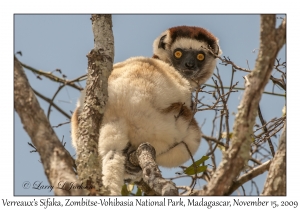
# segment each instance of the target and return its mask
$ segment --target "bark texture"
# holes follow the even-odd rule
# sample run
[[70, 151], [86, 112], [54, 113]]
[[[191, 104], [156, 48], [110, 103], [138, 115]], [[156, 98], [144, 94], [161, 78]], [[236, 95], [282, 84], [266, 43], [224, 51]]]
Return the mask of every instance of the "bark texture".
[[112, 30], [112, 22], [111, 15], [92, 15], [91, 19], [92, 21], [92, 27], [94, 35], [94, 49], [91, 50], [87, 56], [88, 58], [88, 73], [85, 102], [83, 106], [83, 110], [79, 117], [79, 126], [78, 130], [79, 138], [77, 143], [78, 147], [76, 164], [79, 178], [83, 182], [83, 186], [87, 186], [90, 191], [89, 195], [98, 195], [105, 194], [102, 188], [101, 158], [98, 155], [98, 148], [99, 130], [108, 97], [108, 93], [107, 89], [108, 83], [108, 78], [112, 70], [114, 55], [114, 40]]
[[270, 166], [269, 173], [263, 189], [262, 195], [269, 195], [276, 196], [274, 195], [281, 196], [286, 196], [286, 124], [285, 124], [281, 135], [279, 144], [278, 149], [274, 157]]
[[[155, 158], [156, 154], [154, 147], [153, 147], [148, 143], [142, 143], [135, 152], [138, 163], [142, 169], [143, 173], [143, 181], [145, 182], [136, 183], [145, 191], [143, 192], [150, 193], [147, 195], [153, 195], [155, 191], [156, 196], [157, 195], [170, 196], [177, 196], [178, 194], [178, 189], [177, 189], [175, 184], [171, 181], [166, 180], [163, 178], [157, 165], [155, 162]], [[132, 161], [134, 165], [136, 161]], [[149, 185], [150, 189], [148, 187]]]
[[253, 132], [253, 128], [257, 114], [258, 105], [265, 87], [269, 80], [274, 64], [274, 62], [278, 52], [285, 42], [285, 19], [277, 30], [275, 27], [276, 21], [276, 15], [261, 15], [260, 36], [260, 45], [258, 57], [256, 61], [255, 68], [250, 74], [245, 77], [245, 89], [244, 94], [238, 109], [234, 124], [232, 141], [230, 146], [223, 158], [218, 168], [207, 186], [203, 190], [198, 193], [201, 195], [223, 195], [227, 194], [234, 181], [249, 159], [250, 155], [251, 136]]
[[271, 160], [269, 160], [262, 164], [263, 165], [258, 166], [252, 170], [245, 174], [240, 177], [235, 181], [234, 182], [229, 191], [227, 195], [230, 195], [241, 186], [245, 183], [261, 174], [262, 174], [269, 169], [271, 162]]
[[46, 116], [40, 106], [31, 87], [19, 61], [14, 57], [14, 107], [19, 116], [26, 131], [30, 137], [32, 142], [40, 155], [44, 170], [49, 182], [54, 188], [55, 195], [83, 195], [84, 191], [81, 189], [69, 189], [71, 185], [76, 186], [79, 184], [72, 166], [75, 164], [73, 159], [63, 146], [53, 130]]

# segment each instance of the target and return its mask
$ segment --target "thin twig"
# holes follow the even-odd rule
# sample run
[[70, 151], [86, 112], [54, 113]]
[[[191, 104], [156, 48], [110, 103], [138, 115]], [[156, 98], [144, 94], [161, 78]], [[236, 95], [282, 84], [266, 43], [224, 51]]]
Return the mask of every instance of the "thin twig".
[[54, 128], [56, 128], [66, 124], [69, 124], [71, 122], [69, 121], [67, 122], [61, 123], [56, 126], [51, 126]]
[[51, 104], [52, 104], [52, 106], [65, 116], [69, 119], [71, 119], [71, 116], [69, 115], [65, 112], [50, 99], [46, 97], [40, 93], [33, 89], [34, 93], [41, 98]]
[[[275, 93], [266, 91], [262, 92], [265, 94], [276, 96], [286, 97], [286, 95], [284, 94]], [[236, 90], [243, 90], [244, 92], [245, 88], [239, 87], [235, 87], [231, 89]], [[205, 84], [205, 86], [212, 87], [212, 88], [216, 88], [216, 86], [208, 84]], [[230, 89], [230, 87], [223, 86], [225, 87], [222, 88], [226, 89]]]
[[[259, 104], [258, 106], [258, 112], [259, 118], [260, 120], [262, 125], [266, 124], [266, 122], [263, 117], [261, 111]], [[267, 138], [268, 143], [273, 157], [275, 156], [275, 152], [274, 147], [270, 138]], [[263, 129], [266, 134], [268, 133], [268, 130], [266, 126], [263, 126]]]
[[[70, 81], [56, 76], [51, 73], [40, 70], [38, 70], [32, 67], [25, 64], [21, 63], [22, 66], [27, 69], [30, 70], [35, 73], [46, 77], [47, 78], [55, 82], [59, 82], [66, 85], [70, 86], [78, 90], [82, 90], [82, 88], [75, 84], [73, 83], [76, 81], [72, 80]], [[81, 77], [83, 76], [79, 77], [79, 79], [83, 78]]]
[[217, 56], [217, 58], [218, 58], [222, 61], [221, 65], [223, 65], [227, 66], [228, 64], [232, 65], [233, 68], [238, 70], [250, 73], [251, 71], [244, 68], [238, 66], [227, 57], [227, 59], [224, 55], [222, 59], [220, 56]]
[[228, 146], [224, 144], [224, 143], [213, 137], [212, 137], [202, 134], [202, 136], [205, 140], [209, 141], [213, 141], [215, 143], [220, 145], [221, 146], [226, 148], [227, 150]]
[[[63, 85], [60, 85], [58, 89], [53, 96], [51, 100], [54, 104], [54, 100], [57, 95], [60, 91], [60, 89], [61, 91], [64, 86], [65, 88], [65, 84], [61, 84]], [[47, 116], [48, 120], [49, 120], [51, 109], [52, 103], [49, 103], [48, 111], [47, 112]]]

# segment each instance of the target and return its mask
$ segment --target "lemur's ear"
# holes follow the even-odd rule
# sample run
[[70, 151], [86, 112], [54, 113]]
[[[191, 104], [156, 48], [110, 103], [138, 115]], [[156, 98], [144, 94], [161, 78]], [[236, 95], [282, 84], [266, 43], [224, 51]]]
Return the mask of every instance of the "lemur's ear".
[[158, 48], [162, 48], [165, 49], [165, 45], [164, 40], [165, 39], [167, 35], [165, 35], [161, 37], [158, 45]]

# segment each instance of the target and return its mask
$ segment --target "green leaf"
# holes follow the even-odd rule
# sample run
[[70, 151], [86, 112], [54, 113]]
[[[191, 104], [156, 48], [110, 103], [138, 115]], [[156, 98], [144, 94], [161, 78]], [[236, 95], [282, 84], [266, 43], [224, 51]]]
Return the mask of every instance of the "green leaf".
[[127, 190], [127, 186], [125, 183], [122, 187], [121, 194], [123, 196], [127, 196], [131, 193]]
[[207, 167], [206, 165], [204, 166], [199, 166], [196, 168], [196, 172], [195, 174], [195, 169], [193, 168], [188, 168], [183, 172], [188, 175], [192, 175], [206, 171]]
[[142, 196], [142, 190], [139, 188], [137, 188], [137, 191], [135, 195], [138, 196]]
[[[195, 162], [195, 165], [198, 166], [203, 163], [210, 158], [208, 157], [210, 156], [202, 156], [202, 158], [201, 158]], [[187, 168], [193, 167], [194, 169], [193, 163], [192, 165]]]
[[196, 173], [200, 173], [205, 171], [207, 167], [208, 166], [201, 166], [199, 165], [205, 162], [205, 161], [209, 159], [209, 157], [207, 156], [203, 156], [202, 158], [198, 160], [193, 164], [185, 169], [184, 172], [185, 174], [190, 175], [196, 174], [195, 173], [195, 165], [196, 167]]

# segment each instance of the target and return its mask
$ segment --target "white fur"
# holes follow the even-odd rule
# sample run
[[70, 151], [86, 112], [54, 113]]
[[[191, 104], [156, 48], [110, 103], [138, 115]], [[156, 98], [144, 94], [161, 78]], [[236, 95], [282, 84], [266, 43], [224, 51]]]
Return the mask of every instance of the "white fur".
[[101, 129], [100, 134], [101, 136], [99, 140], [99, 154], [102, 158], [102, 172], [104, 176], [103, 179], [103, 184], [110, 189], [111, 195], [121, 195], [121, 188], [124, 183], [124, 168], [125, 158], [123, 154], [122, 155], [122, 150], [126, 147], [127, 141], [126, 123], [124, 123], [124, 119], [121, 119], [117, 121], [111, 121], [104, 123]]
[[[186, 143], [193, 154], [195, 153], [199, 146], [201, 135], [200, 129], [196, 126], [190, 126], [190, 120], [185, 120], [180, 116], [176, 121], [174, 115], [179, 114], [175, 112], [166, 113], [163, 111], [173, 103], [182, 102], [189, 108], [191, 104], [191, 87], [188, 81], [179, 74], [175, 69], [164, 62], [156, 59], [139, 57], [129, 59], [123, 62], [114, 65], [114, 69], [109, 79], [108, 93], [109, 97], [100, 132], [99, 145], [99, 153], [103, 158], [103, 183], [115, 194], [119, 194], [125, 177], [124, 170], [125, 159], [122, 155], [122, 151], [129, 141], [136, 149], [142, 142], [149, 142], [156, 150], [158, 164], [167, 167], [174, 167], [184, 163], [191, 157], [182, 141]], [[177, 147], [170, 149], [175, 143], [180, 143]], [[114, 154], [114, 158], [110, 160], [111, 155]]]
[[201, 50], [203, 50], [203, 48], [208, 48], [208, 46], [206, 42], [196, 40], [188, 38], [181, 38], [177, 40], [172, 44], [171, 49], [172, 53], [176, 48], [186, 49]]
[[[103, 176], [103, 184], [111, 191], [111, 195], [120, 195], [124, 179], [138, 177], [126, 173], [124, 168], [125, 158], [123, 152], [129, 141], [136, 149], [142, 142], [148, 142], [156, 149], [156, 161], [159, 165], [167, 167], [175, 167], [180, 165], [190, 159], [190, 155], [185, 145], [186, 144], [192, 154], [196, 152], [199, 146], [202, 132], [193, 118], [191, 107], [191, 85], [178, 71], [168, 64], [160, 60], [150, 58], [136, 57], [114, 65], [114, 68], [108, 80], [108, 100], [100, 131], [99, 144], [99, 154], [102, 158]], [[76, 148], [77, 115], [80, 111], [84, 99], [85, 91], [83, 91], [80, 100], [72, 118], [72, 141], [75, 148]], [[179, 114], [180, 110], [172, 109], [167, 110], [174, 103], [182, 104], [188, 111], [191, 117], [185, 118], [182, 116], [175, 118]]]
[[[194, 39], [191, 39], [183, 37], [175, 41], [172, 45], [170, 49], [173, 52], [176, 48], [187, 49], [200, 50], [207, 51], [208, 48], [209, 50], [209, 47], [207, 43], [203, 41], [199, 41]], [[222, 53], [221, 49], [219, 47], [218, 55], [221, 55]], [[217, 43], [218, 45], [218, 40]], [[212, 47], [211, 45], [210, 47]]]
[[[200, 42], [196, 40], [185, 38], [178, 39], [173, 43], [171, 43], [170, 31], [166, 30], [154, 41], [153, 48], [154, 54], [158, 56], [160, 60], [156, 59], [140, 57], [131, 58], [123, 62], [115, 64], [108, 81], [108, 96], [109, 96], [100, 131], [99, 144], [99, 153], [102, 158], [103, 174], [103, 184], [110, 189], [112, 195], [120, 195], [122, 186], [126, 178], [134, 179], [134, 175], [127, 174], [124, 167], [125, 161], [125, 157], [123, 151], [129, 143], [136, 148], [143, 142], [148, 142], [156, 149], [156, 161], [159, 165], [167, 167], [177, 167], [191, 158], [187, 148], [193, 155], [199, 147], [201, 136], [201, 132], [195, 120], [191, 108], [191, 96], [192, 88], [204, 83], [211, 75], [216, 65], [216, 60], [213, 56], [206, 52], [205, 66], [198, 74], [195, 81], [193, 78], [189, 81], [180, 74], [179, 71], [173, 68], [170, 58], [174, 49], [178, 48], [202, 50], [205, 51], [208, 46], [205, 42]], [[77, 119], [78, 111], [83, 103], [85, 91], [78, 106], [72, 117], [72, 139], [74, 147], [76, 148], [76, 141]], [[167, 35], [164, 40], [166, 44], [165, 49], [158, 48], [160, 39], [163, 35]], [[180, 103], [184, 107], [185, 113], [181, 116], [179, 115], [180, 109]], [[223, 52], [219, 49], [218, 56]]]
[[75, 149], [77, 153], [77, 142], [78, 138], [77, 134], [78, 124], [78, 117], [80, 113], [82, 110], [85, 98], [86, 93], [86, 89], [85, 89], [81, 91], [81, 94], [79, 100], [77, 102], [76, 109], [75, 109], [71, 119], [71, 133], [72, 145]]

